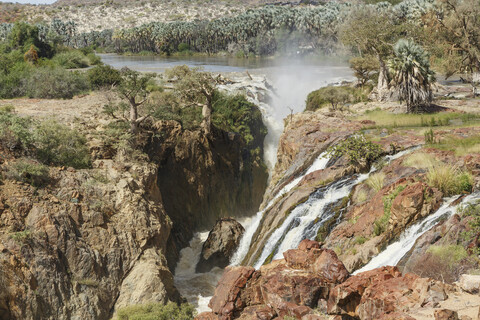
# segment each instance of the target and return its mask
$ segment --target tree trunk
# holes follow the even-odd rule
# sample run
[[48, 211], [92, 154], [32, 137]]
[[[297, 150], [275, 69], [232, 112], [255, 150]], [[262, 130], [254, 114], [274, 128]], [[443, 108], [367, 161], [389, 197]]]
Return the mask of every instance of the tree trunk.
[[202, 121], [202, 127], [203, 129], [205, 134], [210, 134], [211, 128], [211, 110], [210, 106], [206, 104], [206, 105], [203, 106], [202, 111], [203, 120]]
[[377, 98], [379, 101], [383, 101], [387, 100], [389, 91], [388, 75], [388, 71], [385, 63], [382, 58], [378, 54], [377, 56], [380, 67], [379, 72], [377, 88]]
[[138, 131], [138, 125], [137, 121], [138, 117], [138, 110], [136, 105], [131, 105], [130, 112], [130, 119], [131, 133], [135, 135]]

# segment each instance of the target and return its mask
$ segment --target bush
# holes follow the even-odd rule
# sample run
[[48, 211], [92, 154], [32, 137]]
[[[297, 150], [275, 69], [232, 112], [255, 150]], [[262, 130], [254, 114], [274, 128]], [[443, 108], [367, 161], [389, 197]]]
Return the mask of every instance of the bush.
[[334, 110], [340, 105], [348, 103], [356, 103], [368, 100], [368, 95], [372, 89], [370, 87], [356, 88], [348, 86], [328, 86], [312, 92], [307, 96], [306, 105], [306, 110], [310, 111], [314, 111], [318, 109], [327, 106], [331, 106]]
[[170, 301], [166, 306], [159, 303], [155, 303], [143, 305], [138, 305], [126, 307], [119, 310], [117, 314], [117, 319], [120, 320], [192, 320], [196, 314], [196, 312], [193, 306], [189, 304], [178, 305]]
[[71, 99], [75, 95], [88, 90], [88, 83], [86, 78], [83, 74], [76, 72], [71, 72], [61, 68], [54, 68], [40, 67], [42, 68], [33, 69], [31, 74], [28, 78], [24, 80], [24, 92], [31, 98], [39, 98], [56, 99], [54, 98]]
[[438, 189], [446, 196], [451, 196], [463, 193], [468, 193], [472, 191], [473, 185], [473, 178], [469, 172], [462, 171], [457, 168], [447, 164], [443, 163], [439, 163], [439, 164], [432, 166], [429, 170], [427, 174], [427, 180], [429, 185]]
[[119, 83], [123, 80], [119, 71], [107, 65], [99, 65], [87, 71], [87, 77], [91, 87], [95, 89], [107, 86], [111, 86]]
[[75, 130], [73, 130], [66, 126], [58, 123], [55, 121], [51, 120], [41, 122], [35, 129], [33, 136], [36, 149], [37, 158], [42, 162], [46, 164], [50, 164], [62, 166], [68, 166], [76, 168], [87, 168], [90, 164], [90, 156], [85, 137]]
[[346, 156], [348, 160], [351, 165], [365, 167], [369, 168], [373, 162], [379, 158], [383, 153], [382, 147], [379, 145], [367, 140], [363, 135], [355, 135], [349, 137], [343, 141], [336, 145], [329, 147], [327, 150], [328, 155], [333, 158], [338, 158], [342, 156]]
[[31, 118], [25, 117], [19, 117], [12, 112], [14, 111], [13, 107], [7, 106], [0, 109], [0, 144], [6, 148], [10, 150], [21, 149], [26, 149], [30, 147], [33, 141], [32, 130], [33, 126], [33, 122]]
[[89, 66], [89, 59], [80, 51], [74, 50], [63, 52], [58, 54], [53, 57], [52, 61], [60, 66], [67, 69], [71, 69], [84, 68]]
[[16, 162], [12, 164], [7, 167], [6, 177], [12, 179], [23, 182], [28, 183], [36, 187], [40, 187], [46, 184], [49, 180], [49, 168], [32, 160], [23, 159]]
[[353, 69], [355, 77], [356, 77], [361, 85], [365, 85], [369, 80], [373, 80], [374, 74], [378, 72], [379, 68], [378, 59], [373, 56], [368, 55], [364, 57], [355, 57], [349, 60], [350, 68]]

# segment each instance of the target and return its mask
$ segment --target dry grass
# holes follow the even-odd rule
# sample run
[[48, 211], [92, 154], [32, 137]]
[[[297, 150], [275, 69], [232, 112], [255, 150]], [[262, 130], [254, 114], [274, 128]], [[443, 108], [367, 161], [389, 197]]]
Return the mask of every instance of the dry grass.
[[429, 169], [440, 163], [439, 160], [437, 160], [435, 156], [427, 153], [421, 152], [417, 152], [410, 155], [403, 161], [403, 165], [407, 167], [412, 167], [420, 169]]
[[444, 163], [440, 163], [429, 168], [427, 175], [427, 181], [429, 185], [438, 189], [446, 196], [450, 196], [460, 194], [466, 192], [471, 192], [473, 184], [473, 178], [471, 174], [465, 171], [460, 170], [456, 167]]
[[370, 187], [377, 192], [381, 190], [383, 187], [385, 178], [385, 174], [381, 172], [380, 172], [370, 175], [370, 177], [366, 180], [366, 184]]

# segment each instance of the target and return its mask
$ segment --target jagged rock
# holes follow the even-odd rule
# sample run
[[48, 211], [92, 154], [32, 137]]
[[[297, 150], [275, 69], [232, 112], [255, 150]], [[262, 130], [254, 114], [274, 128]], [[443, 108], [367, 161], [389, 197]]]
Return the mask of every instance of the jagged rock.
[[459, 319], [458, 314], [456, 311], [454, 311], [446, 309], [438, 309], [440, 310], [435, 310], [434, 314], [435, 320], [457, 320]]
[[240, 298], [241, 289], [245, 288], [247, 281], [251, 278], [255, 271], [255, 269], [251, 267], [227, 267], [221, 279], [220, 279], [214, 295], [210, 301], [209, 306], [216, 315], [222, 320], [227, 320], [232, 319], [235, 312], [242, 309], [246, 306]]
[[284, 253], [285, 259], [280, 259], [262, 267], [256, 272], [253, 268], [241, 267], [228, 267], [221, 280], [209, 305], [214, 313], [221, 319], [232, 319], [241, 315], [242, 319], [264, 318], [268, 320], [276, 316], [282, 318], [288, 315], [294, 316], [299, 319], [311, 313], [319, 304], [319, 300], [327, 301], [330, 290], [348, 277], [348, 272], [333, 251], [319, 248], [319, 244], [308, 240], [302, 242], [299, 247], [303, 249], [288, 250]]
[[203, 245], [202, 251], [199, 262], [196, 267], [196, 271], [201, 273], [206, 272], [215, 267], [223, 268], [228, 266], [230, 259], [236, 250], [243, 234], [245, 230], [241, 224], [231, 218], [223, 218], [218, 220], [214, 227], [210, 232], [207, 239]]

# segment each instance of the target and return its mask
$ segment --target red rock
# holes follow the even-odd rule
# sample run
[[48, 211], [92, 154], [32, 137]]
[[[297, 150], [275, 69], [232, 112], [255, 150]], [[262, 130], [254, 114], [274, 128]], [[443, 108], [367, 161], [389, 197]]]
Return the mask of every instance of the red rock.
[[271, 308], [265, 305], [255, 305], [257, 306], [253, 306], [245, 308], [238, 319], [241, 320], [270, 320], [276, 317], [276, 315], [275, 311]]
[[333, 283], [340, 283], [344, 281], [349, 277], [349, 273], [342, 262], [338, 258], [336, 254], [333, 250], [327, 249], [323, 249], [323, 251], [319, 257], [315, 261], [313, 265], [313, 272], [320, 275], [325, 279]]
[[356, 308], [360, 303], [363, 294], [366, 288], [373, 284], [397, 277], [401, 277], [401, 274], [397, 268], [388, 266], [361, 273], [351, 277], [347, 280], [333, 289], [330, 293], [327, 306], [327, 310], [329, 314], [352, 314], [356, 312]]
[[450, 310], [446, 309], [438, 309], [440, 310], [435, 310], [434, 314], [435, 320], [458, 320], [458, 313], [455, 311]]
[[320, 249], [320, 247], [321, 247], [319, 242], [307, 239], [306, 239], [302, 241], [301, 241], [298, 247], [299, 250], [307, 251], [313, 249]]
[[204, 312], [199, 314], [193, 319], [196, 320], [217, 320], [218, 318], [219, 317], [212, 312]]
[[255, 269], [251, 267], [227, 267], [216, 289], [213, 298], [209, 301], [209, 306], [215, 314], [219, 316], [219, 319], [233, 319], [233, 313], [242, 309], [245, 305], [239, 298], [241, 290], [244, 288], [248, 280], [254, 273]]

